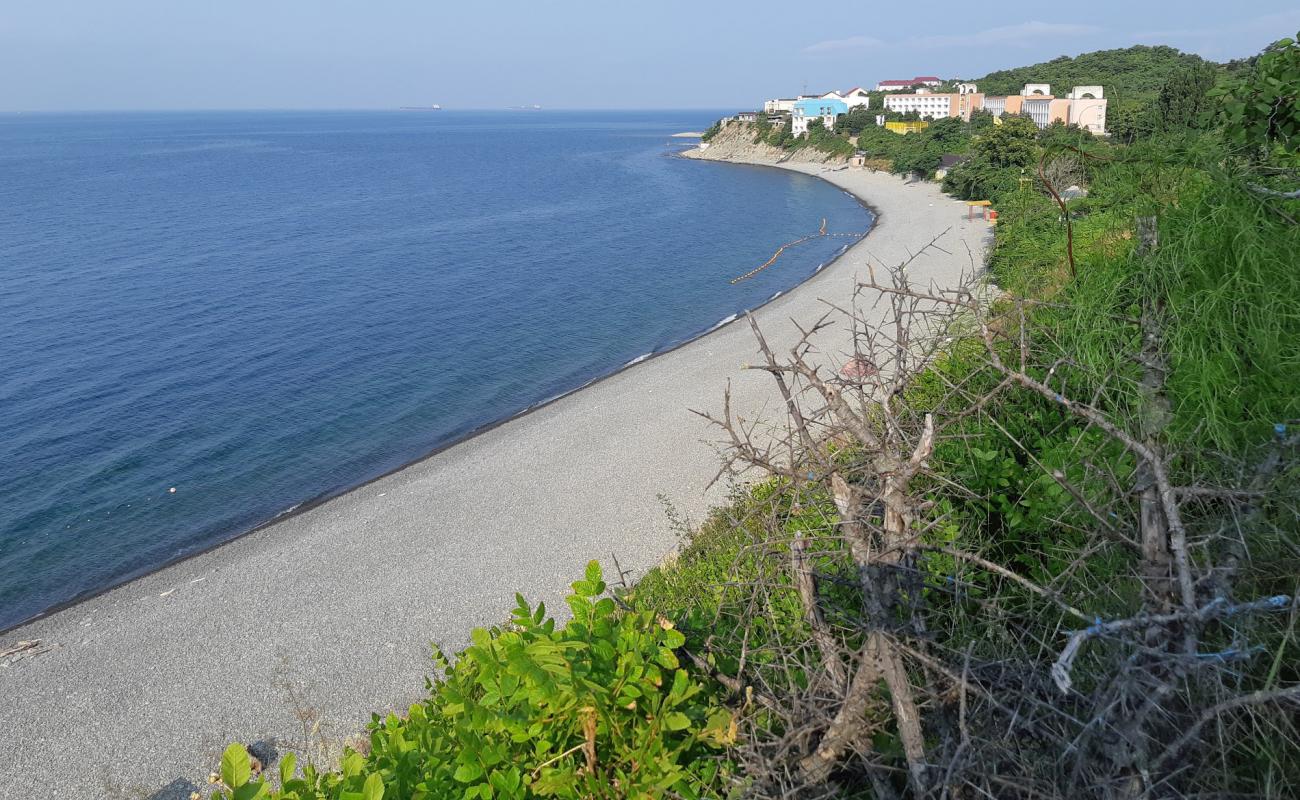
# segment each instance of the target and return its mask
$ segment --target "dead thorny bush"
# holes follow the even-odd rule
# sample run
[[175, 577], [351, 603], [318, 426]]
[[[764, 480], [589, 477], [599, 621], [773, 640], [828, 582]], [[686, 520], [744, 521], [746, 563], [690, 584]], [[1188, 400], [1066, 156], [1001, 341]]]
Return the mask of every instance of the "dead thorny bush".
[[[1288, 653], [1297, 615], [1294, 576], [1276, 564], [1295, 564], [1295, 435], [1281, 428], [1250, 463], [1221, 462], [1212, 473], [1189, 475], [1183, 465], [1208, 461], [1167, 450], [1160, 433], [1168, 416], [1157, 314], [1143, 313], [1134, 353], [1117, 353], [1114, 373], [1089, 374], [1033, 323], [1045, 305], [972, 290], [912, 286], [903, 265], [861, 283], [851, 304], [827, 312], [786, 352], [775, 352], [751, 318], [763, 364], [785, 400], [787, 419], [779, 427], [737, 417], [727, 394], [721, 415], [704, 415], [723, 432], [731, 474], [770, 476], [732, 524], [749, 532], [715, 604], [704, 648], [749, 701], [748, 728], [740, 753], [756, 797], [800, 796], [1109, 798], [1292, 795], [1297, 786], [1299, 675]], [[818, 344], [825, 329], [852, 327], [853, 352], [823, 352]], [[1111, 397], [1134, 394], [1142, 399], [1137, 415]], [[1139, 223], [1144, 247], [1154, 247], [1152, 227]]]

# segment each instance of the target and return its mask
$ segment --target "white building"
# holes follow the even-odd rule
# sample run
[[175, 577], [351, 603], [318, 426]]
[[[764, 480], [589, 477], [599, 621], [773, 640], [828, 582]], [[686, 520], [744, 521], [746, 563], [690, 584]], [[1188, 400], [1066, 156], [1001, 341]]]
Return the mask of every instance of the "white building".
[[865, 108], [870, 108], [870, 96], [867, 90], [861, 87], [854, 87], [843, 94], [843, 98], [847, 106], [851, 109], [860, 107]]
[[838, 116], [848, 112], [848, 107], [842, 98], [819, 98], [802, 99], [795, 103], [791, 118], [791, 134], [797, 137], [807, 134], [809, 125], [813, 120], [820, 119], [824, 127], [828, 130], [833, 130]]
[[953, 95], [947, 94], [935, 94], [927, 92], [919, 92], [914, 94], [890, 95], [883, 98], [885, 109], [899, 113], [905, 113], [916, 110], [923, 119], [933, 119], [953, 116]]
[[959, 83], [957, 86], [957, 94], [974, 94], [978, 93], [978, 88], [976, 83]]
[[797, 98], [782, 98], [780, 99], [771, 99], [764, 102], [764, 112], [768, 114], [791, 113]]
[[1041, 97], [1025, 96], [1022, 106], [1021, 113], [1028, 115], [1039, 128], [1045, 128], [1050, 124], [1053, 98], [1049, 96]]
[[1021, 91], [1021, 96], [1028, 97], [1038, 95], [1051, 96], [1051, 89], [1050, 84], [1026, 84]]

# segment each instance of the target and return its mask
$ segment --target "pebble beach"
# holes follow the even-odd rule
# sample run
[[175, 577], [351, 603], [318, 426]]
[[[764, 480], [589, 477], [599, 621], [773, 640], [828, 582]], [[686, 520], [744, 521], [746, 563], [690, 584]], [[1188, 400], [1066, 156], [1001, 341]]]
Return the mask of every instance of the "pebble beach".
[[[302, 740], [305, 716], [337, 742], [361, 730], [373, 712], [402, 709], [423, 694], [431, 641], [452, 652], [468, 641], [470, 629], [504, 620], [517, 592], [554, 609], [590, 558], [640, 574], [661, 561], [678, 543], [664, 501], [681, 517], [698, 521], [726, 497], [726, 482], [710, 483], [719, 469], [717, 436], [692, 409], [717, 411], [729, 380], [734, 409], [746, 418], [782, 419], [784, 409], [768, 375], [740, 368], [759, 357], [752, 333], [742, 318], [311, 509], [0, 636], [0, 693], [7, 699], [0, 748], [0, 797], [186, 798], [203, 784], [229, 741], [266, 742], [279, 751]], [[791, 320], [809, 322], [848, 297], [866, 267], [899, 264], [934, 238], [942, 249], [923, 253], [908, 270], [913, 282], [954, 288], [980, 263], [991, 231], [933, 184], [860, 169], [811, 162], [777, 165], [823, 178], [869, 205], [878, 215], [869, 234], [809, 280], [758, 309], [754, 315], [775, 349], [786, 349], [799, 336]], [[851, 349], [848, 326], [841, 323], [820, 335], [822, 357], [837, 369]]]

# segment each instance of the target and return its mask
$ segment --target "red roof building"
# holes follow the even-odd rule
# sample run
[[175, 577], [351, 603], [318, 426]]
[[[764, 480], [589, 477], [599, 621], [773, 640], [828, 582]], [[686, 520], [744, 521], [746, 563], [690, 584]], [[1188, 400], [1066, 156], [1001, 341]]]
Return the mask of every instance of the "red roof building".
[[896, 91], [912, 87], [916, 85], [933, 86], [938, 86], [941, 82], [939, 78], [934, 76], [918, 76], [909, 80], [884, 80], [879, 82], [876, 86], [876, 91]]

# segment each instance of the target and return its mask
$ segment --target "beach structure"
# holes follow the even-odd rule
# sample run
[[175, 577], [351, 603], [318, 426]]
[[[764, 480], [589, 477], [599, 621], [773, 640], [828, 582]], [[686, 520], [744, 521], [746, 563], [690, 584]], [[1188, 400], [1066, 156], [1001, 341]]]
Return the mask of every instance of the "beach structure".
[[833, 130], [837, 117], [848, 112], [848, 106], [843, 99], [835, 98], [813, 98], [799, 100], [794, 105], [791, 117], [792, 126], [791, 131], [794, 136], [802, 136], [807, 134], [809, 125], [814, 119], [819, 119], [827, 130]]
[[888, 130], [900, 134], [917, 133], [924, 130], [929, 126], [929, 122], [912, 120], [914, 121], [891, 121], [883, 122], [884, 127]]
[[939, 165], [935, 171], [935, 179], [942, 180], [953, 167], [969, 159], [970, 155], [956, 154], [945, 154], [941, 156]]
[[913, 86], [936, 87], [942, 83], [939, 78], [934, 76], [919, 76], [909, 80], [882, 80], [876, 86], [876, 91], [893, 92], [903, 91], [912, 88]]

